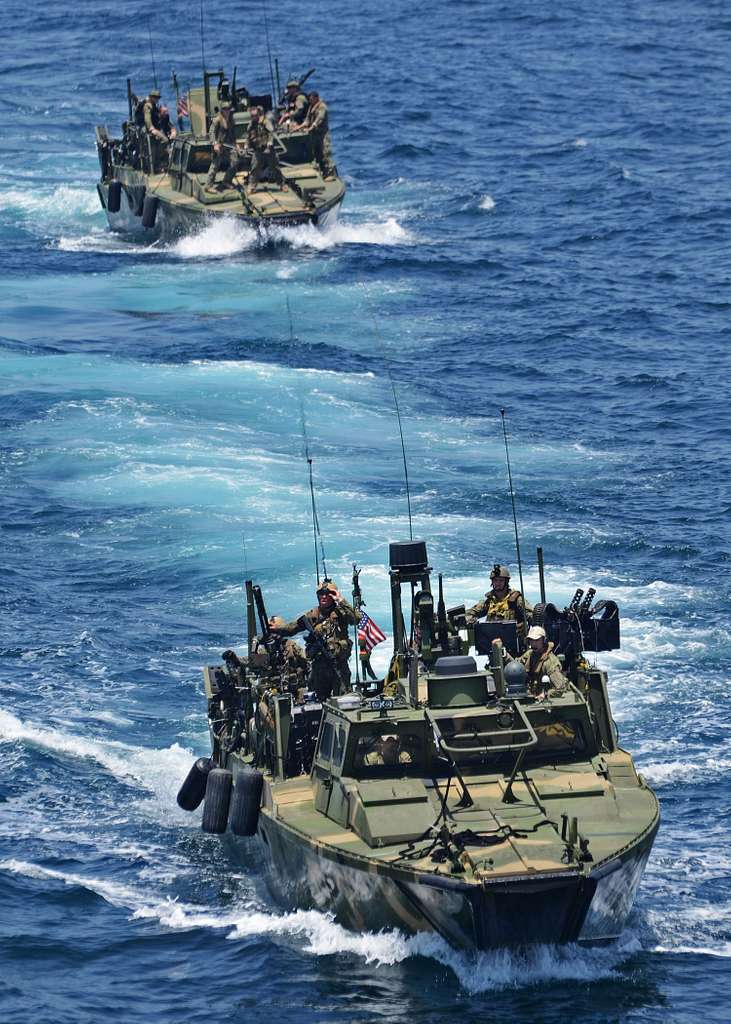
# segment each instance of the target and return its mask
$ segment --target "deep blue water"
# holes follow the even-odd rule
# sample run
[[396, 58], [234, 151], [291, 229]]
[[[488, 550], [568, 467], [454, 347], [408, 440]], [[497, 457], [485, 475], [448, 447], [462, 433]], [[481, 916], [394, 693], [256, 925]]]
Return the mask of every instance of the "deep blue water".
[[[87, 1], [71, 13], [56, 0], [39, 7], [9, 0], [0, 65], [0, 287], [2, 610], [0, 632], [0, 1020], [44, 1024], [230, 1021], [334, 1022], [482, 1020], [727, 1022], [731, 944], [729, 692], [729, 311], [731, 307], [728, 82], [731, 13], [722, 2], [425, 3], [269, 5], [272, 47], [285, 75], [317, 65], [316, 85], [331, 105], [336, 159], [350, 186], [339, 225], [326, 233], [293, 228], [265, 247], [246, 231], [224, 226], [171, 246], [134, 243], [109, 234], [95, 194], [94, 124], [116, 128], [124, 115], [126, 75], [143, 91], [151, 86], [148, 23], [165, 98], [172, 65], [186, 85], [200, 70], [199, 5]], [[407, 533], [399, 443], [386, 367], [390, 364], [404, 418], [416, 531], [428, 540], [432, 564], [447, 574], [447, 600], [477, 599], [494, 560], [515, 563], [499, 410], [506, 407], [529, 597], [537, 598], [534, 546], [545, 547], [550, 595], [559, 605], [587, 583], [621, 603], [623, 650], [603, 657], [621, 737], [662, 799], [664, 825], [622, 941], [601, 951], [539, 949], [530, 957], [457, 954], [435, 939], [349, 934], [318, 913], [286, 914], [267, 898], [257, 860], [238, 870], [173, 800], [191, 759], [208, 749], [200, 667], [242, 637], [242, 579], [254, 574], [274, 611], [292, 615], [311, 603], [312, 548], [298, 403], [305, 405], [330, 571], [344, 584], [357, 560], [370, 615], [388, 626], [386, 543]], [[239, 64], [239, 80], [261, 90], [267, 83], [262, 3], [206, 4], [205, 45], [208, 66]]]

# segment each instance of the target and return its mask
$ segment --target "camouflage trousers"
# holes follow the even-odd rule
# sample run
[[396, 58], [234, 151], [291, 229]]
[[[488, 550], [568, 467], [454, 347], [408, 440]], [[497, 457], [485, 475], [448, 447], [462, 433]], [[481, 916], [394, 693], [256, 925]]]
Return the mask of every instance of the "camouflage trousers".
[[333, 176], [335, 172], [334, 165], [332, 159], [332, 145], [330, 131], [324, 133], [312, 132], [312, 139], [315, 160], [321, 171], [323, 177]]
[[248, 183], [249, 187], [256, 187], [261, 179], [266, 176], [268, 179], [277, 181], [281, 180], [281, 175], [276, 155], [270, 150], [253, 150], [251, 158], [251, 167], [249, 172]]
[[309, 683], [310, 688], [316, 692], [319, 699], [324, 700], [333, 694], [338, 695], [350, 688], [351, 674], [348, 655], [336, 655], [333, 661], [325, 658], [321, 655], [315, 657], [311, 664]]
[[231, 184], [234, 176], [243, 166], [243, 157], [235, 150], [227, 149], [222, 147], [219, 153], [213, 153], [211, 162], [206, 181], [206, 186], [210, 186], [214, 184], [217, 172], [225, 171], [223, 182], [225, 184]]

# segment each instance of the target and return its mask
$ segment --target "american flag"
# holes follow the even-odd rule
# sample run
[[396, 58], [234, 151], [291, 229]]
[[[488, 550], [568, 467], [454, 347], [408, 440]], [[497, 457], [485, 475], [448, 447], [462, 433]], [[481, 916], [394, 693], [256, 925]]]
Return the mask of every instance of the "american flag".
[[180, 96], [177, 101], [177, 115], [182, 118], [189, 116], [189, 110], [187, 101], [184, 96]]
[[360, 620], [358, 624], [358, 635], [359, 645], [364, 645], [368, 651], [372, 650], [378, 644], [386, 639], [385, 635], [381, 630], [365, 612], [362, 612]]

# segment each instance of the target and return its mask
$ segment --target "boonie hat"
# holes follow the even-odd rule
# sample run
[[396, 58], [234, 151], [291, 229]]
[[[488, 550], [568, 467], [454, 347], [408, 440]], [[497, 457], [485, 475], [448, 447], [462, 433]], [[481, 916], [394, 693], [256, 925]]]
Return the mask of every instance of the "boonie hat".
[[533, 626], [528, 630], [527, 637], [529, 639], [546, 639], [546, 633], [543, 627], [537, 626]]

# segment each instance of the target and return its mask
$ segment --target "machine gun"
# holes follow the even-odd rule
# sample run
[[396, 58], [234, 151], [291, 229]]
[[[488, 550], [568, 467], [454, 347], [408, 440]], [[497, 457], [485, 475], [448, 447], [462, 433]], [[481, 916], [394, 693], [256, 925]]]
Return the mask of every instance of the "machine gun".
[[305, 648], [308, 654], [313, 653], [315, 656], [322, 655], [334, 669], [338, 670], [337, 660], [328, 646], [326, 641], [317, 633], [311, 620], [308, 615], [302, 615], [298, 621], [298, 625], [300, 625], [305, 633]]
[[284, 654], [282, 638], [272, 630], [267, 614], [261, 589], [257, 584], [253, 589], [253, 594], [260, 623], [261, 631], [261, 641], [267, 652], [271, 668], [279, 670], [284, 669]]
[[[292, 80], [297, 82], [298, 89], [302, 89], [302, 87], [305, 83], [317, 69], [313, 67], [298, 79], [292, 77]], [[277, 109], [283, 109], [286, 98], [286, 89], [279, 97], [277, 105]]]
[[534, 607], [532, 623], [544, 627], [548, 639], [554, 643], [556, 651], [564, 654], [568, 671], [584, 651], [596, 652], [614, 650], [620, 647], [620, 616], [616, 603], [610, 600], [600, 601], [591, 606], [597, 590], [590, 587], [585, 594], [581, 587], [577, 590], [568, 606], [561, 611], [551, 603], [538, 604]]

